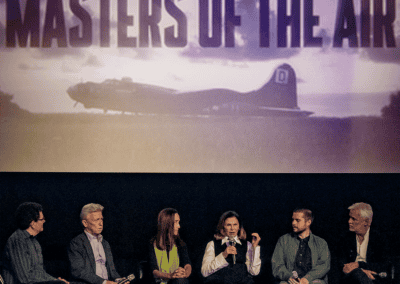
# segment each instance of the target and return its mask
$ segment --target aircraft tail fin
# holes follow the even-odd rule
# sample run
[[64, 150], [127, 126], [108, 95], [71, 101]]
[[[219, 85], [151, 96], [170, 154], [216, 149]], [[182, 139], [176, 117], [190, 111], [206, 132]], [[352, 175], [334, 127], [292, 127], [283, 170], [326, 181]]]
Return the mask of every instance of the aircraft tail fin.
[[257, 104], [270, 107], [285, 108], [298, 109], [297, 100], [297, 94], [296, 77], [294, 69], [288, 64], [282, 64], [276, 68], [272, 76], [268, 82], [256, 92], [258, 99]]

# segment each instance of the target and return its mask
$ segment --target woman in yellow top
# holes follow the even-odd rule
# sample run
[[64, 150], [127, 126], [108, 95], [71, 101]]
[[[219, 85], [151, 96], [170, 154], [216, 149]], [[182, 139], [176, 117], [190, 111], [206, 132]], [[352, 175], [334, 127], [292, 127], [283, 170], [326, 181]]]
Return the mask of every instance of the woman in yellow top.
[[188, 254], [186, 244], [179, 238], [180, 218], [177, 210], [170, 208], [165, 208], [158, 215], [158, 235], [151, 240], [150, 257], [150, 267], [153, 272], [153, 275], [157, 283], [180, 284], [188, 284], [189, 282], [187, 278], [190, 276], [192, 269], [190, 260]]

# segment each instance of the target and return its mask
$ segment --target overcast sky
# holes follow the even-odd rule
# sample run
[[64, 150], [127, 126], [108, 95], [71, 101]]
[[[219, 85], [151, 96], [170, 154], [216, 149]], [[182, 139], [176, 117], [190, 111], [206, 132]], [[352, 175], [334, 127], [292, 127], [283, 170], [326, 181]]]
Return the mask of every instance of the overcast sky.
[[[93, 43], [91, 47], [79, 48], [58, 48], [54, 39], [51, 48], [5, 48], [6, 9], [5, 0], [0, 0], [0, 90], [15, 95], [13, 100], [23, 108], [33, 112], [58, 112], [83, 111], [82, 105], [74, 107], [74, 101], [68, 97], [67, 88], [80, 82], [92, 81], [99, 82], [111, 78], [131, 77], [134, 82], [143, 82], [173, 88], [179, 90], [194, 90], [220, 87], [240, 91], [248, 91], [259, 88], [268, 81], [274, 69], [281, 63], [288, 63], [296, 70], [300, 108], [304, 99], [310, 95], [317, 96], [340, 95], [352, 93], [374, 93], [381, 92], [387, 96], [392, 92], [400, 89], [400, 0], [396, 4], [397, 15], [394, 26], [397, 48], [349, 48], [346, 39], [342, 48], [333, 48], [332, 44], [337, 10], [338, 0], [314, 1], [314, 15], [319, 16], [319, 25], [313, 28], [313, 36], [323, 38], [324, 46], [316, 48], [276, 48], [276, 28], [277, 0], [270, 0], [270, 28], [271, 46], [267, 48], [259, 48], [259, 0], [237, 0], [235, 14], [241, 17], [241, 26], [235, 28], [235, 48], [204, 48], [199, 46], [199, 0], [174, 0], [175, 3], [188, 19], [188, 44], [183, 48], [169, 48], [164, 45], [160, 48], [117, 48], [117, 0], [111, 0], [111, 48], [101, 48], [99, 41], [99, 0], [80, 1], [93, 19]], [[138, 37], [138, 1], [128, 0], [128, 14], [134, 15], [134, 26], [128, 28], [128, 37]], [[81, 22], [72, 14], [68, 1], [63, 0], [64, 12], [67, 29]], [[161, 1], [163, 11], [160, 29], [177, 23], [165, 10], [164, 1]], [[43, 28], [47, 1], [40, 0], [41, 17], [40, 21]], [[354, 0], [356, 16], [360, 13], [360, 1]], [[337, 103], [334, 107], [339, 111], [344, 107], [352, 114], [352, 109]], [[359, 114], [360, 109], [354, 106], [354, 114]], [[21, 7], [24, 12], [25, 0], [21, 0]], [[319, 112], [311, 106], [307, 105], [308, 110]], [[290, 35], [287, 43], [290, 47]]]

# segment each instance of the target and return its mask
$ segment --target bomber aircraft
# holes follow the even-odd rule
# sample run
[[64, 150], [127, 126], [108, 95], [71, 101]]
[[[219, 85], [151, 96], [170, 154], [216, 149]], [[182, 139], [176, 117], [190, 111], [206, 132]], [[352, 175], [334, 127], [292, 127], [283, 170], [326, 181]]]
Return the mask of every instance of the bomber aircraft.
[[129, 78], [123, 78], [122, 80], [108, 79], [101, 83], [87, 82], [70, 87], [67, 91], [70, 97], [78, 103], [82, 103], [85, 108], [99, 108], [105, 110], [114, 110], [126, 112], [161, 114], [192, 115], [232, 115], [255, 116], [282, 116], [301, 117], [310, 116], [312, 112], [300, 110], [297, 104], [297, 94], [296, 77], [294, 69], [289, 64], [282, 64], [275, 69], [273, 74], [269, 81], [259, 89], [244, 93], [226, 89], [212, 89], [197, 91], [183, 92], [163, 87], [134, 82]]

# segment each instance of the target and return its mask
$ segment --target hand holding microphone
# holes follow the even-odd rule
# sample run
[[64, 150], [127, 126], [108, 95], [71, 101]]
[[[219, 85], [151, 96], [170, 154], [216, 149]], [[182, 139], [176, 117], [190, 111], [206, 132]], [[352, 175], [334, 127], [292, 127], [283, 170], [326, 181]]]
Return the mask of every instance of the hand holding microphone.
[[293, 271], [292, 273], [292, 277], [289, 278], [288, 282], [291, 284], [309, 284], [308, 280], [306, 278], [302, 278], [300, 279], [298, 275], [297, 271]]
[[130, 274], [129, 276], [121, 278], [116, 279], [116, 281], [115, 282], [119, 284], [126, 284], [135, 279], [135, 278], [134, 274]]
[[293, 279], [297, 282], [300, 283], [300, 279], [298, 275], [297, 271], [293, 271], [292, 274]]
[[236, 263], [236, 258], [235, 256], [237, 253], [236, 247], [234, 246], [236, 243], [235, 241], [233, 245], [231, 243], [230, 245], [226, 247], [225, 251], [222, 253], [224, 258], [227, 258], [229, 254], [232, 254], [233, 258], [234, 264]]
[[233, 263], [235, 266], [236, 262], [236, 254], [235, 256], [236, 252], [236, 248], [235, 247], [236, 243], [235, 238], [231, 236], [229, 236], [229, 241], [231, 246], [235, 248], [235, 253], [234, 255], [233, 253]]

